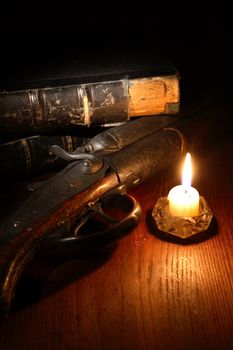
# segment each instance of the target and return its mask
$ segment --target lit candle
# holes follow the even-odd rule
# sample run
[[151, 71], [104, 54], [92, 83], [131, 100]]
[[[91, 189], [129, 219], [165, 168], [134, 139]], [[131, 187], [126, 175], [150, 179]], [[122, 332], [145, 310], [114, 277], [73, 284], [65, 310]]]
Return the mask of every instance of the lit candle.
[[171, 189], [168, 195], [169, 205], [169, 210], [171, 215], [173, 216], [188, 217], [195, 216], [199, 214], [199, 194], [197, 190], [191, 186], [192, 171], [191, 162], [191, 157], [189, 153], [187, 153], [182, 174], [182, 185], [177, 186]]

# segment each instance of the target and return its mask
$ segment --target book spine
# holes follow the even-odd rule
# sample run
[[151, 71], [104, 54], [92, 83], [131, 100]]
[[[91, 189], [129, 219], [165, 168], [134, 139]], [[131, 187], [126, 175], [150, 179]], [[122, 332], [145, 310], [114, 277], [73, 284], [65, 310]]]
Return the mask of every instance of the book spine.
[[55, 144], [60, 146], [67, 151], [71, 152], [79, 146], [82, 146], [88, 139], [72, 136], [34, 136], [32, 137], [24, 138], [11, 142], [0, 145], [0, 179], [5, 181], [20, 180], [33, 175], [38, 175], [62, 167], [68, 163], [63, 160], [58, 158], [50, 153], [50, 147]]
[[175, 114], [179, 112], [179, 103], [180, 99], [179, 82], [178, 78], [175, 74], [174, 76], [160, 77], [155, 77], [140, 79], [134, 79], [129, 81], [129, 94], [130, 98], [129, 101], [129, 117], [143, 116], [161, 114]]
[[2, 134], [6, 133], [11, 134], [28, 133], [43, 133], [44, 131], [59, 130], [76, 125], [93, 125], [110, 126], [128, 121], [130, 117], [150, 115], [177, 113], [179, 108], [179, 81], [176, 75], [164, 77], [152, 77], [140, 79], [129, 79], [87, 84], [45, 88], [11, 92], [0, 92], [0, 129]]

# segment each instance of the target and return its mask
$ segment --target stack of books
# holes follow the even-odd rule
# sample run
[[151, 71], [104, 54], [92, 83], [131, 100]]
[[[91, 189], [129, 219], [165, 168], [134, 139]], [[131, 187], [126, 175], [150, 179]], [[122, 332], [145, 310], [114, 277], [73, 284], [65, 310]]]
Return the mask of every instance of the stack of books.
[[178, 113], [180, 101], [179, 75], [173, 64], [166, 56], [159, 54], [138, 53], [129, 55], [124, 54], [112, 57], [105, 57], [101, 59], [84, 57], [82, 59], [77, 58], [31, 73], [29, 77], [18, 77], [11, 81], [2, 81], [0, 95], [0, 133], [1, 137], [0, 152], [0, 161], [1, 165], [0, 178], [6, 180], [20, 179], [48, 171], [64, 165], [64, 161], [51, 154], [50, 149], [55, 143], [70, 152], [103, 129], [116, 125], [126, 123], [133, 118], [138, 118], [145, 116], [172, 114]]

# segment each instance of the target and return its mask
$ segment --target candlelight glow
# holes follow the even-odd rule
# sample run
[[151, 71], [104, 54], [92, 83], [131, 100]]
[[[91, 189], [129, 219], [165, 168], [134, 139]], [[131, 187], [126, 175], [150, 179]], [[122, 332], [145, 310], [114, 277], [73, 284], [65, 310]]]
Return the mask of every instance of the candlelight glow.
[[186, 156], [182, 173], [182, 185], [185, 187], [191, 187], [192, 173], [191, 157], [190, 153], [187, 153]]
[[189, 153], [187, 153], [183, 169], [182, 176], [182, 184], [172, 188], [169, 192], [168, 196], [170, 213], [172, 216], [189, 217], [198, 215], [199, 211], [199, 194], [197, 190], [191, 186], [192, 172], [191, 161], [191, 157]]

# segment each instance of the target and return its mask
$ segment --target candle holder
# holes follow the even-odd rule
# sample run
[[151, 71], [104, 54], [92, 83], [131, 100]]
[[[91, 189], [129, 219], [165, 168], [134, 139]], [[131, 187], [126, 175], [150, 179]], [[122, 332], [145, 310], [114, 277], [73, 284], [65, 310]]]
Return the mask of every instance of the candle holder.
[[152, 216], [158, 229], [169, 234], [183, 239], [188, 238], [196, 234], [207, 230], [213, 217], [213, 214], [206, 201], [204, 197], [200, 196], [199, 209], [199, 214], [195, 216], [187, 217], [171, 216], [169, 209], [169, 202], [167, 197], [161, 197], [157, 202], [152, 212]]

